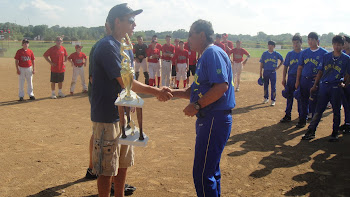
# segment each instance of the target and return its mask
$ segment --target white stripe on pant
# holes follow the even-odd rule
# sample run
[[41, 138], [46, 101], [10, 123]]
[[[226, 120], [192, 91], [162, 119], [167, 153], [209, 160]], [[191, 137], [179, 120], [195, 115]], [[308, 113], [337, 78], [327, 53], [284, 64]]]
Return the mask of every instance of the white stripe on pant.
[[77, 67], [78, 66], [73, 66], [73, 72], [71, 85], [70, 92], [74, 92], [75, 87], [78, 76], [80, 76], [81, 80], [81, 85], [82, 83], [83, 90], [87, 90], [87, 87], [85, 83], [84, 71], [84, 67], [83, 66]]
[[32, 79], [33, 75], [32, 70], [32, 66], [30, 67], [19, 67], [20, 72], [19, 79], [19, 97], [24, 97], [24, 85], [25, 79], [27, 82], [27, 92], [29, 96], [34, 96], [33, 89]]
[[170, 61], [164, 60], [162, 62], [161, 73], [162, 80], [161, 78], [162, 87], [163, 86], [169, 87], [170, 86], [170, 82], [171, 70], [172, 62], [169, 60]]

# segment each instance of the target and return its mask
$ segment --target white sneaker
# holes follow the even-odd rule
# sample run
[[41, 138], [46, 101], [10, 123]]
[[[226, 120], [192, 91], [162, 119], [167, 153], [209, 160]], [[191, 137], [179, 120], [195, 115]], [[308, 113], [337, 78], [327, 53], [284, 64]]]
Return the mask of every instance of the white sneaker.
[[57, 99], [57, 98], [55, 94], [52, 94], [51, 97], [53, 99]]
[[275, 101], [272, 101], [271, 104], [271, 106], [275, 106]]
[[265, 104], [269, 102], [269, 99], [264, 99], [263, 103]]
[[237, 86], [236, 91], [237, 92], [239, 92], [239, 88]]
[[64, 98], [65, 96], [66, 95], [61, 92], [60, 93], [59, 91], [58, 96]]
[[311, 120], [312, 118], [312, 113], [310, 113], [307, 115], [307, 119]]

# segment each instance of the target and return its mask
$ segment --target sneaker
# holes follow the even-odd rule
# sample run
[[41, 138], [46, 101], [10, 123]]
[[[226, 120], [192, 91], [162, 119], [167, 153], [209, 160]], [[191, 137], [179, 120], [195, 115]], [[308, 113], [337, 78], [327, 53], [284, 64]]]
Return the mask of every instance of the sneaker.
[[65, 96], [66, 95], [61, 92], [60, 93], [59, 91], [58, 96], [64, 98]]
[[327, 109], [331, 109], [332, 108], [332, 104], [329, 102], [328, 101], [327, 108]]
[[307, 116], [307, 120], [310, 121], [312, 120], [312, 113], [309, 113]]
[[271, 104], [271, 106], [275, 106], [275, 101], [272, 101]]
[[51, 97], [53, 99], [57, 99], [57, 98], [55, 94], [52, 94]]
[[329, 142], [338, 142], [339, 141], [338, 136], [338, 134], [339, 136], [338, 131], [333, 131], [330, 137]]
[[20, 97], [18, 101], [24, 101], [24, 98], [22, 97]]
[[239, 88], [237, 86], [236, 91], [237, 92], [239, 92]]
[[72, 92], [70, 92], [70, 95], [73, 96], [75, 94]]
[[88, 90], [83, 90], [82, 93], [88, 93]]
[[30, 99], [31, 100], [35, 100], [35, 97], [34, 96], [30, 96], [29, 100]]
[[300, 119], [296, 126], [298, 128], [302, 128], [306, 126], [306, 121], [300, 121]]
[[342, 134], [350, 134], [350, 125], [348, 125], [344, 124], [343, 126], [342, 124], [343, 128], [342, 129], [338, 129], [344, 133]]
[[279, 121], [282, 123], [290, 122], [291, 120], [291, 116], [287, 115], [286, 115]]
[[265, 98], [263, 102], [264, 104], [268, 103], [269, 99], [267, 98]]
[[93, 180], [98, 178], [98, 176], [97, 175], [93, 173], [91, 168], [88, 168], [86, 173], [85, 178], [88, 179]]
[[[128, 184], [125, 184], [124, 189], [124, 195], [127, 196], [132, 195], [133, 193], [136, 189], [137, 188], [133, 186]], [[114, 182], [112, 182], [111, 187], [111, 195], [114, 195]]]
[[315, 131], [314, 131], [310, 129], [308, 129], [304, 136], [303, 135], [302, 140], [310, 140], [315, 138]]

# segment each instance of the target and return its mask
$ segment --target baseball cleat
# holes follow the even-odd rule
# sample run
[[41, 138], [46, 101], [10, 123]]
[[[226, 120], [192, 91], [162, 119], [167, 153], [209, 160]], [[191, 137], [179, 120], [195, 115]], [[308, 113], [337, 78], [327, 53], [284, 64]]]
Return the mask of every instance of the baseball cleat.
[[302, 128], [306, 126], [306, 121], [299, 121], [296, 126], [298, 128]]
[[271, 104], [271, 106], [275, 106], [275, 101], [272, 101]]
[[338, 134], [339, 136], [338, 131], [333, 131], [330, 137], [329, 142], [338, 142], [339, 141], [338, 136]]
[[269, 99], [265, 98], [267, 99], [264, 99], [263, 103], [265, 104], [269, 102]]
[[24, 101], [24, 98], [22, 97], [20, 97], [18, 101]]
[[66, 95], [61, 92], [60, 93], [59, 91], [58, 96], [64, 98], [65, 96]]
[[53, 99], [57, 99], [57, 98], [55, 94], [52, 94], [51, 97]]
[[302, 140], [310, 140], [315, 138], [315, 131], [314, 131], [310, 129], [308, 129], [306, 133], [302, 138]]
[[34, 96], [30, 96], [29, 100], [30, 99], [31, 100], [35, 100], [35, 97]]
[[282, 123], [290, 122], [291, 120], [291, 116], [287, 115], [286, 115], [279, 121]]

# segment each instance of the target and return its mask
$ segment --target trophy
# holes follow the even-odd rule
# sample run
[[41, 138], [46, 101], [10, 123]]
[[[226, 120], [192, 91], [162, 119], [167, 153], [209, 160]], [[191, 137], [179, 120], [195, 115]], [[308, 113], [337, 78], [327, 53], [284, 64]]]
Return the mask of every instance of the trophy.
[[[128, 55], [124, 50], [132, 50], [133, 48], [128, 34], [126, 34], [126, 39], [122, 38], [121, 42], [120, 53], [122, 57], [121, 66], [121, 75], [124, 86], [125, 89], [119, 94], [117, 99], [116, 99], [115, 103], [118, 107], [119, 114], [120, 118], [120, 122], [122, 134], [119, 140], [120, 144], [140, 146], [144, 146], [147, 144], [148, 138], [142, 131], [142, 108], [144, 103], [143, 99], [139, 97], [136, 93], [131, 90], [134, 78], [134, 70], [131, 66], [131, 61]], [[125, 109], [124, 107], [135, 107], [136, 109], [137, 116], [139, 128], [135, 127], [134, 121], [130, 120], [130, 121], [126, 130], [125, 125], [124, 113]], [[138, 138], [136, 137], [139, 132]]]

